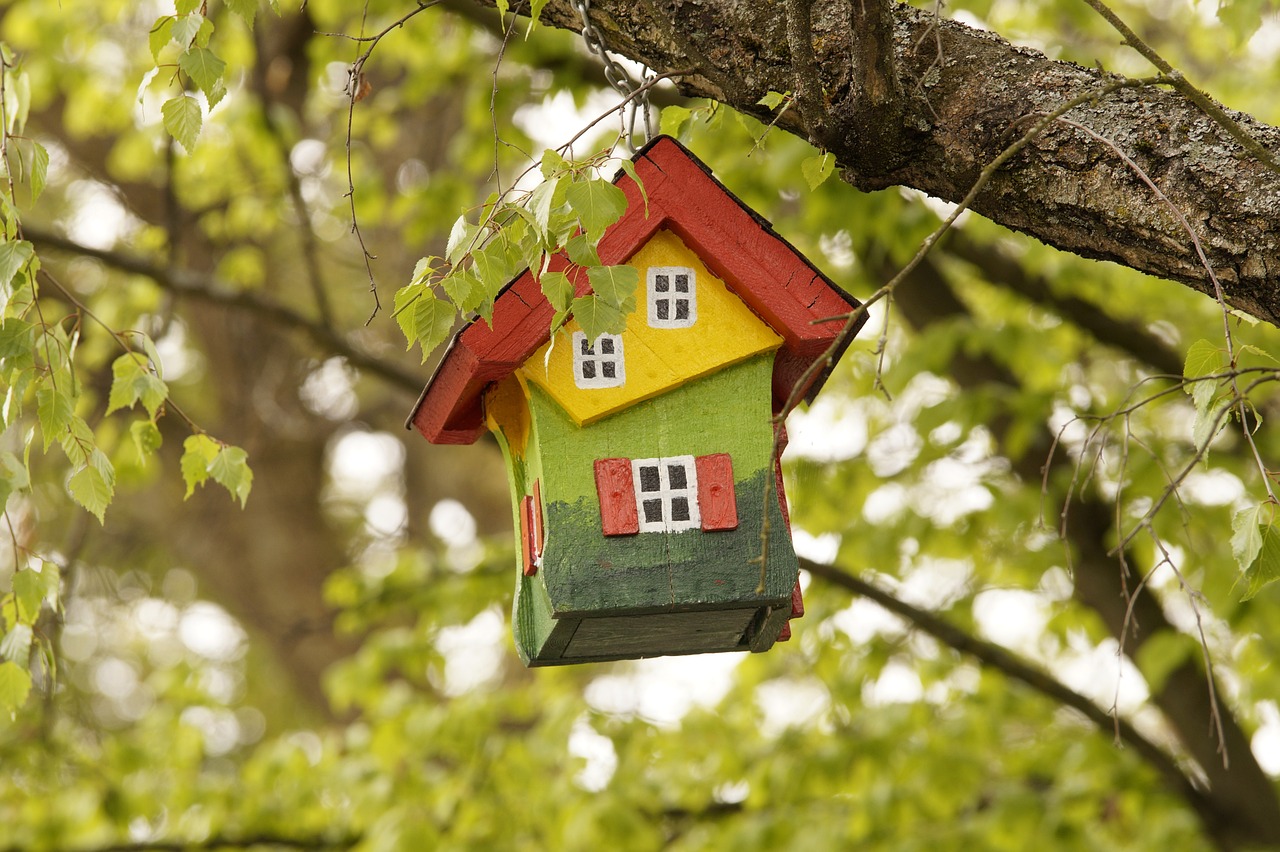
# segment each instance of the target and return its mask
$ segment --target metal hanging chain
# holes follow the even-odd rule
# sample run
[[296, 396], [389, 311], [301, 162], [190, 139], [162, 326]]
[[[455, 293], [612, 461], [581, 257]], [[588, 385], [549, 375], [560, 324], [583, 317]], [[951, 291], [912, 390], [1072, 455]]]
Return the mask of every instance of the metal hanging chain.
[[572, 0], [572, 4], [579, 13], [583, 23], [581, 34], [589, 51], [602, 60], [606, 80], [617, 93], [627, 99], [624, 109], [622, 130], [627, 147], [634, 152], [635, 148], [633, 143], [638, 115], [643, 114], [644, 141], [648, 142], [653, 136], [652, 116], [647, 85], [652, 76], [652, 71], [646, 71], [644, 84], [637, 84], [622, 66], [615, 61], [606, 49], [602, 35], [589, 18], [590, 0]]

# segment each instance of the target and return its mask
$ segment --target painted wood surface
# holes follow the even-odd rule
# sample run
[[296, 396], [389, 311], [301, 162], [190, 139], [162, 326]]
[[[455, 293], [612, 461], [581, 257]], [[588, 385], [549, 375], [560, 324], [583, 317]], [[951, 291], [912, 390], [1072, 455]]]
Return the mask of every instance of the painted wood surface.
[[[640, 272], [637, 305], [620, 337], [626, 364], [626, 383], [604, 388], [583, 388], [574, 382], [575, 343], [571, 340], [580, 327], [572, 319], [554, 341], [548, 341], [534, 351], [519, 372], [522, 377], [546, 390], [580, 426], [589, 424], [634, 404], [758, 354], [772, 351], [782, 346], [782, 338], [769, 327], [670, 230], [660, 229], [627, 262]], [[689, 269], [691, 294], [698, 300], [694, 323], [683, 328], [654, 327], [650, 325], [646, 285], [650, 270], [678, 267]]]
[[[780, 467], [773, 455], [772, 415], [793, 392], [812, 395], [830, 367], [815, 372], [809, 387], [797, 388], [801, 374], [826, 350], [840, 326], [814, 322], [857, 306], [709, 175], [709, 171], [673, 140], [659, 139], [638, 155], [635, 168], [644, 182], [648, 208], [630, 178], [619, 178], [629, 209], [599, 242], [604, 264], [631, 263], [641, 275], [637, 303], [622, 334], [586, 341], [572, 320], [555, 342], [548, 339], [551, 310], [529, 271], [513, 280], [497, 299], [492, 326], [474, 322], [454, 337], [412, 416], [412, 423], [434, 442], [471, 442], [487, 427], [494, 432], [507, 460], [521, 560], [512, 618], [517, 647], [526, 664], [541, 665], [716, 651], [762, 651], [790, 635], [789, 619], [804, 615]], [[558, 255], [549, 268], [567, 272], [580, 296], [588, 291], [585, 274]], [[764, 523], [773, 530], [762, 584], [758, 559]]]
[[624, 458], [595, 459], [593, 466], [600, 507], [601, 531], [604, 536], [632, 535], [639, 533], [639, 515], [635, 496], [631, 460]]
[[[850, 311], [858, 305], [718, 182], [692, 154], [669, 137], [659, 137], [638, 154], [634, 166], [644, 184], [647, 203], [632, 179], [620, 173], [616, 182], [627, 197], [628, 210], [600, 241], [599, 254], [605, 264], [625, 263], [662, 228], [674, 233], [757, 315], [784, 339], [775, 362], [773, 385], [776, 407], [790, 396], [804, 371], [821, 355], [840, 329], [840, 324], [813, 322]], [[411, 424], [435, 443], [472, 443], [485, 431], [481, 397], [486, 387], [518, 369], [548, 338], [553, 310], [540, 291], [535, 277], [528, 269], [504, 289], [495, 303], [492, 326], [476, 320], [456, 335], [410, 417]], [[549, 270], [568, 272], [579, 296], [587, 292], [586, 277], [561, 254], [551, 260]], [[809, 399], [816, 392], [830, 368], [823, 368], [802, 392]]]
[[698, 483], [698, 496], [701, 513], [701, 530], [706, 531], [736, 530], [739, 522], [734, 482], [732, 459], [726, 452], [697, 457]]

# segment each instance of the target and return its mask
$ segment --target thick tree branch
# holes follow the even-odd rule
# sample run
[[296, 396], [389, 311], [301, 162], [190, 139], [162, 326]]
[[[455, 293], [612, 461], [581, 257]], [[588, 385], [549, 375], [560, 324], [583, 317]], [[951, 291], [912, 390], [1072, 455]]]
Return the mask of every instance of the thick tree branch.
[[[930, 122], [915, 127], [909, 157], [878, 149], [875, 134], [830, 132], [827, 146], [838, 158], [847, 180], [865, 190], [904, 184], [953, 202], [963, 197], [985, 165], [1007, 146], [1011, 128], [1115, 77], [1013, 46], [991, 33], [976, 31], [901, 3], [891, 4], [896, 65], [905, 92], [924, 92]], [[1280, 323], [1280, 232], [1274, 212], [1280, 196], [1280, 176], [1256, 159], [1238, 159], [1235, 143], [1217, 123], [1181, 92], [1150, 88], [1122, 91], [1072, 111], [1073, 120], [1120, 144], [1196, 227], [1211, 264], [1223, 281], [1229, 303], [1267, 322]], [[1212, 287], [1185, 231], [1114, 153], [1065, 127], [1054, 127], [1002, 169], [973, 204], [974, 211], [1059, 248], [1185, 283], [1212, 296]], [[593, 0], [593, 19], [604, 29], [610, 48], [662, 72], [685, 65], [695, 52], [715, 65], [681, 81], [685, 95], [714, 97], [741, 111], [771, 119], [757, 103], [766, 92], [792, 90], [796, 79], [785, 19], [773, 6], [724, 0], [659, 0], [641, 5], [622, 0]], [[859, 86], [851, 59], [848, 0], [813, 0], [813, 46], [823, 88], [832, 98], [822, 119], [832, 128], [847, 126], [857, 97], [843, 97]], [[569, 0], [549, 0], [541, 19], [545, 24], [576, 29], [576, 15]], [[1240, 115], [1243, 130], [1270, 150], [1280, 146], [1280, 130]], [[780, 117], [779, 125], [806, 138], [815, 130], [797, 109]], [[685, 45], [670, 37], [673, 30], [681, 32]], [[885, 172], [886, 160], [898, 163]]]
[[1122, 743], [1134, 749], [1164, 780], [1167, 786], [1189, 804], [1207, 825], [1221, 819], [1209, 800], [1190, 781], [1171, 756], [1145, 737], [1125, 719], [1116, 717], [1040, 669], [1025, 662], [1004, 648], [976, 637], [934, 614], [913, 606], [874, 584], [861, 579], [837, 567], [800, 558], [801, 567], [818, 577], [876, 603], [959, 653], [975, 658], [982, 664], [1024, 684], [1061, 705], [1074, 709], [1105, 734], [1114, 736]]
[[222, 284], [214, 278], [184, 269], [165, 269], [143, 258], [114, 251], [88, 247], [38, 227], [25, 225], [24, 235], [38, 246], [97, 259], [113, 269], [146, 277], [162, 289], [182, 297], [251, 312], [263, 317], [284, 328], [303, 332], [316, 344], [332, 354], [343, 357], [353, 367], [380, 378], [412, 395], [420, 393], [422, 377], [369, 354], [349, 342], [332, 328], [286, 306], [253, 292], [237, 291]]

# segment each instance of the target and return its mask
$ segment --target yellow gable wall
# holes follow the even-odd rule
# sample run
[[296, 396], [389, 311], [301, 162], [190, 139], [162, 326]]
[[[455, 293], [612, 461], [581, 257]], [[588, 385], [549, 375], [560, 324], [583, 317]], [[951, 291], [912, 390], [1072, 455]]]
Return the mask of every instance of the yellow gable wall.
[[[627, 261], [640, 272], [635, 309], [629, 316], [622, 336], [625, 382], [621, 387], [584, 389], [576, 386], [573, 373], [572, 333], [582, 329], [572, 319], [555, 339], [539, 349], [523, 366], [519, 373], [546, 390], [580, 426], [752, 356], [778, 348], [783, 341], [713, 274], [675, 233], [662, 229]], [[648, 325], [646, 279], [650, 266], [682, 266], [694, 269], [696, 282], [696, 321], [691, 327], [678, 329], [652, 328]]]

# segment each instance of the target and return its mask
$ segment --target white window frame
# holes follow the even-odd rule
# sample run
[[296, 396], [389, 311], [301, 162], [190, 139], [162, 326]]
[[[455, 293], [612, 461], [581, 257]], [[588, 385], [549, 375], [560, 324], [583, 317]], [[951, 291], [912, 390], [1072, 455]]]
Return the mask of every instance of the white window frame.
[[[624, 386], [625, 380], [625, 361], [623, 353], [623, 343], [620, 335], [602, 334], [590, 345], [590, 352], [584, 354], [583, 350], [586, 340], [585, 333], [577, 330], [572, 336], [574, 381], [577, 387], [584, 389], [598, 389]], [[601, 353], [602, 342], [607, 340], [612, 343], [613, 353]], [[612, 378], [604, 375], [604, 364], [613, 364], [615, 374]], [[584, 367], [588, 364], [592, 365], [592, 371], [596, 375], [588, 377], [584, 373]]]
[[[697, 320], [696, 275], [694, 269], [681, 266], [654, 266], [647, 270], [647, 318], [650, 327], [667, 329], [686, 328], [693, 326]], [[675, 289], [676, 278], [681, 275], [687, 276], [688, 288], [687, 294], [678, 294]], [[677, 302], [687, 298], [688, 316], [681, 319], [675, 318]], [[669, 290], [661, 291], [657, 290], [659, 276], [666, 276]], [[659, 304], [667, 304], [667, 319], [659, 319]]]
[[[640, 532], [679, 532], [684, 530], [700, 528], [701, 522], [698, 500], [697, 474], [695, 457], [691, 455], [632, 460], [633, 483], [636, 496]], [[642, 467], [657, 467], [659, 478], [658, 490], [643, 490]], [[682, 520], [673, 519], [673, 502], [679, 499], [687, 500], [689, 518]], [[681, 488], [672, 488], [669, 468], [677, 466], [683, 469], [685, 476], [685, 486]], [[645, 502], [659, 500], [661, 518], [655, 521], [647, 519]]]

